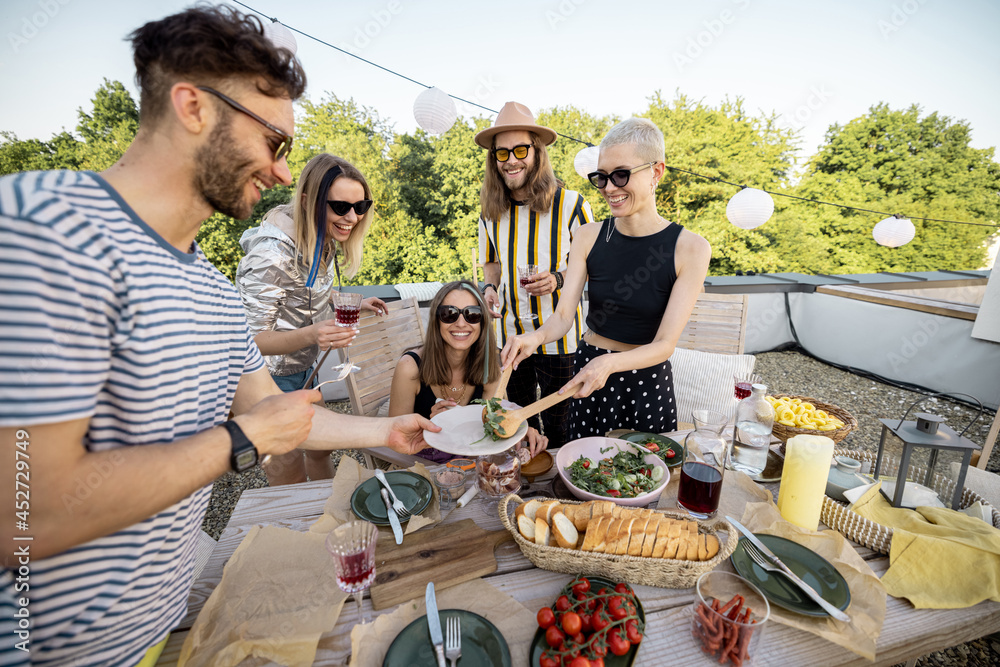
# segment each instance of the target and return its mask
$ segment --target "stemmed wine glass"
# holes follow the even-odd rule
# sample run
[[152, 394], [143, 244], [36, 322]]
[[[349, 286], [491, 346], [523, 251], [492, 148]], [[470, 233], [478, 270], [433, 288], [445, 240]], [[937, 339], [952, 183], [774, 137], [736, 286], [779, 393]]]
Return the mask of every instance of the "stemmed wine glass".
[[[360, 293], [350, 293], [333, 291], [331, 298], [334, 308], [336, 326], [358, 329], [361, 305], [363, 298]], [[349, 347], [343, 347], [344, 361], [331, 369], [342, 378], [349, 373], [360, 371], [360, 367], [352, 364], [349, 358]]]
[[734, 375], [734, 392], [735, 398], [741, 400], [751, 395], [752, 385], [763, 382], [761, 376], [757, 374], [751, 373], [744, 375]]
[[362, 605], [363, 592], [370, 587], [375, 577], [375, 548], [378, 536], [378, 527], [370, 522], [352, 520], [337, 527], [328, 534], [325, 546], [332, 556], [336, 567], [336, 581], [341, 590], [354, 596], [358, 606], [359, 617], [362, 624], [370, 622], [371, 618], [370, 613]]
[[[531, 282], [530, 278], [538, 272], [538, 265], [530, 264], [518, 265], [518, 273], [519, 285], [528, 295], [528, 304], [530, 309], [531, 294], [527, 292], [526, 286]], [[537, 321], [538, 316], [530, 312], [528, 315], [522, 315], [519, 319], [526, 321]]]

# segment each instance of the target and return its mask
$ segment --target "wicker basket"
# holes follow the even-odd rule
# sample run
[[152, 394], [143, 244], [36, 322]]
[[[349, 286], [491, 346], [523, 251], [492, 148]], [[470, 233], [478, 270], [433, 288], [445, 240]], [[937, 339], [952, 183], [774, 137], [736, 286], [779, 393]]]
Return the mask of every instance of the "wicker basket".
[[[617, 581], [638, 585], [647, 585], [665, 588], [686, 588], [694, 586], [700, 575], [717, 567], [730, 556], [737, 544], [736, 531], [726, 520], [720, 520], [710, 525], [699, 524], [699, 532], [713, 534], [719, 539], [720, 549], [714, 558], [706, 561], [693, 561], [669, 559], [657, 559], [623, 555], [614, 555], [561, 548], [557, 546], [541, 546], [527, 540], [519, 532], [511, 519], [512, 511], [508, 509], [511, 502], [522, 503], [522, 499], [515, 494], [508, 494], [499, 504], [499, 516], [504, 526], [511, 534], [525, 556], [536, 566], [542, 569], [569, 574], [598, 575]], [[656, 510], [668, 518], [691, 520], [685, 513]], [[582, 504], [578, 502], [558, 500], [562, 504]], [[723, 542], [719, 530], [725, 531], [727, 539]], [[556, 500], [552, 498], [538, 498], [542, 500]]]
[[803, 402], [811, 403], [818, 410], [822, 410], [844, 422], [844, 426], [838, 429], [830, 431], [824, 431], [792, 427], [780, 424], [775, 420], [772, 431], [773, 435], [782, 442], [781, 450], [784, 454], [786, 441], [793, 436], [804, 434], [825, 436], [831, 438], [835, 443], [839, 443], [847, 434], [858, 427], [858, 420], [848, 412], [834, 405], [826, 403], [810, 397], [781, 394], [775, 394], [772, 398], [799, 398]]
[[[883, 554], [889, 555], [893, 529], [874, 522], [848, 509], [847, 505], [834, 500], [828, 496], [824, 496], [821, 519], [824, 524], [836, 530], [855, 542]], [[873, 469], [877, 457], [875, 453], [844, 449], [834, 449], [834, 456], [846, 456], [864, 463], [870, 463]], [[954, 481], [944, 475], [936, 474], [933, 489], [950, 497], [954, 490]], [[963, 492], [961, 503], [963, 508], [978, 502], [989, 503], [976, 493], [967, 488]], [[1000, 511], [992, 507], [992, 525], [1000, 529]], [[919, 477], [926, 476], [926, 470], [912, 465], [909, 474]]]

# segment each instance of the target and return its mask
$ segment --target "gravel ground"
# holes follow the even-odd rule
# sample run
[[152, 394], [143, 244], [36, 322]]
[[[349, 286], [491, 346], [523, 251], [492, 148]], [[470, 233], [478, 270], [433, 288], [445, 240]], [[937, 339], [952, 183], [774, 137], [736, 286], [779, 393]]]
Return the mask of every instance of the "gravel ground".
[[[755, 371], [762, 376], [771, 393], [784, 393], [811, 396], [845, 409], [858, 419], [860, 427], [841, 442], [839, 446], [868, 451], [876, 451], [882, 427], [877, 418], [898, 418], [921, 394], [900, 389], [840, 370], [796, 352], [787, 351], [757, 354]], [[217, 539], [224, 530], [233, 509], [244, 489], [261, 488], [267, 485], [267, 479], [259, 467], [243, 474], [228, 473], [215, 482], [203, 529]], [[922, 667], [989, 667], [1000, 665], [1000, 634], [993, 634], [974, 641], [921, 657], [916, 664]], [[919, 410], [943, 416], [950, 427], [960, 430], [975, 416], [976, 410], [964, 405], [941, 399], [928, 399]], [[986, 412], [966, 435], [973, 442], [983, 445], [993, 418], [993, 412]], [[987, 466], [991, 472], [1000, 472], [1000, 447], [994, 449]], [[327, 403], [329, 408], [344, 413], [350, 413], [349, 402]], [[360, 453], [355, 450], [333, 453], [336, 462], [344, 453], [362, 461]]]

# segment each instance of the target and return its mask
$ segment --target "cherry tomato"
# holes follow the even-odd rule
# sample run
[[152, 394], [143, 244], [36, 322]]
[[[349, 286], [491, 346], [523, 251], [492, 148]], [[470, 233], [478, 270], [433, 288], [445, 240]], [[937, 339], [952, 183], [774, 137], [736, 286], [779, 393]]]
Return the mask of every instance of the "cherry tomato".
[[609, 642], [609, 648], [612, 653], [617, 656], [625, 655], [631, 647], [630, 642], [624, 637], [622, 635], [621, 629], [616, 629], [610, 633]]
[[590, 638], [589, 646], [590, 652], [597, 657], [602, 657], [606, 655], [608, 648], [606, 638], [603, 634], [595, 634]]
[[627, 584], [623, 583], [618, 583], [615, 587], [615, 591], [623, 595], [631, 595], [632, 591]]
[[631, 619], [626, 622], [626, 635], [629, 642], [635, 645], [639, 644], [642, 640], [643, 636], [638, 629], [638, 623], [636, 619]]
[[586, 643], [586, 639], [583, 632], [581, 631], [572, 636], [573, 641], [578, 645], [582, 646]]
[[591, 662], [587, 658], [583, 657], [575, 657], [568, 665], [568, 667], [591, 667]]
[[585, 577], [580, 577], [572, 587], [572, 591], [577, 594], [586, 593], [590, 591], [591, 585], [590, 581]]
[[560, 667], [560, 660], [557, 658], [547, 653], [543, 653], [540, 659], [540, 667]]
[[643, 443], [646, 448], [655, 453], [659, 451], [660, 447], [656, 442], [650, 441], [646, 443]]
[[592, 615], [585, 613], [580, 614], [581, 624], [582, 627], [581, 632], [588, 633], [593, 630], [592, 621]]
[[620, 596], [615, 596], [609, 599], [608, 610], [612, 619], [616, 620], [620, 620], [624, 618], [628, 615], [628, 611], [625, 605], [624, 599]]
[[580, 633], [582, 628], [582, 619], [576, 612], [568, 611], [563, 615], [561, 623], [562, 629], [566, 634], [571, 636]]
[[672, 449], [668, 449], [664, 454], [665, 458], [670, 459], [672, 459], [676, 457], [676, 452]]
[[582, 465], [583, 465], [584, 469], [589, 469], [590, 467], [590, 462], [589, 460], [585, 460]]
[[564, 633], [555, 624], [547, 629], [545, 635], [546, 641], [550, 647], [558, 649], [563, 643], [565, 639]]
[[605, 663], [602, 655], [597, 657], [590, 660], [590, 667], [605, 667]]
[[547, 606], [539, 610], [536, 616], [540, 628], [547, 629], [555, 624], [555, 616], [553, 610]]
[[622, 496], [621, 495], [620, 491], [613, 489], [611, 489], [607, 491], [607, 492], [609, 496], [618, 497]]
[[605, 629], [611, 622], [610, 618], [606, 610], [600, 609], [591, 616], [591, 621], [594, 632], [599, 632]]
[[605, 595], [611, 593], [612, 591], [606, 587], [602, 587], [599, 591], [599, 595]]
[[572, 605], [567, 595], [560, 595], [556, 602], [556, 610], [562, 612], [569, 610]]

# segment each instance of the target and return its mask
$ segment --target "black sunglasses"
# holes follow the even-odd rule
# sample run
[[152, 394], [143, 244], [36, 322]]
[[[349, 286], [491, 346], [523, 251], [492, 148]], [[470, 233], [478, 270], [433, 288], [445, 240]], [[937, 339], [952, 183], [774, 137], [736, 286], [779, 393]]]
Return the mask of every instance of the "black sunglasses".
[[280, 136], [280, 141], [272, 137], [268, 137], [267, 142], [274, 152], [274, 162], [279, 161], [290, 153], [293, 142], [293, 137], [275, 126], [226, 95], [209, 87], [203, 86], [198, 86], [198, 89], [216, 96], [234, 109], [250, 117], [272, 132]]
[[624, 187], [629, 182], [631, 174], [635, 173], [656, 164], [656, 162], [651, 162], [629, 169], [618, 169], [614, 170], [609, 174], [599, 171], [595, 171], [588, 174], [588, 179], [595, 188], [602, 189], [606, 188], [609, 180], [617, 187]]
[[469, 324], [477, 324], [481, 322], [483, 317], [481, 306], [471, 306], [461, 309], [451, 305], [440, 305], [437, 310], [437, 314], [438, 318], [442, 323], [449, 324], [456, 322], [460, 314], [464, 317], [465, 321]]
[[352, 203], [339, 200], [326, 200], [335, 214], [339, 216], [345, 216], [352, 207], [358, 216], [363, 216], [373, 204], [373, 200], [365, 199]]
[[512, 152], [516, 159], [523, 159], [527, 157], [529, 149], [531, 148], [531, 144], [521, 144], [510, 149], [504, 148], [494, 148], [492, 151], [496, 159], [500, 162], [506, 162]]

